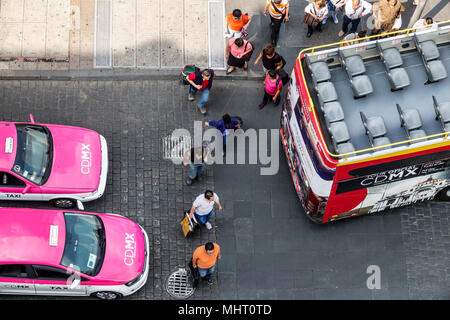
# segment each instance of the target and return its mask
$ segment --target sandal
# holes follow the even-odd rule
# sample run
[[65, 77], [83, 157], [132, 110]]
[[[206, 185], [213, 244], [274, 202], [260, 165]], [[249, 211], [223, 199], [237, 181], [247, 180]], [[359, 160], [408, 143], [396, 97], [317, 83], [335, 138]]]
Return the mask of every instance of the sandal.
[[230, 72], [230, 70], [229, 68], [226, 72], [227, 75], [231, 73], [236, 69], [234, 67]]

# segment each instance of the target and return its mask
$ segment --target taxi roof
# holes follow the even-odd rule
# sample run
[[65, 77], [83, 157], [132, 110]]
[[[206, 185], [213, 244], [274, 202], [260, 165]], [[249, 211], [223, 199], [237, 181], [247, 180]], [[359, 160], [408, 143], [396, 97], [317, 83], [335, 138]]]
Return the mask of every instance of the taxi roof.
[[63, 253], [65, 240], [65, 223], [62, 211], [58, 210], [42, 210], [23, 208], [0, 208], [0, 263], [4, 264], [9, 263], [41, 263], [59, 265]]

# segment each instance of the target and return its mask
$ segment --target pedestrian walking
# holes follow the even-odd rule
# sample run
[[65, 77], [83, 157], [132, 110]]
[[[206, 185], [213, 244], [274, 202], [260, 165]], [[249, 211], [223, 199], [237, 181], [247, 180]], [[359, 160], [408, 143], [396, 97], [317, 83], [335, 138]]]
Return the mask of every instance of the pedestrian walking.
[[401, 26], [401, 14], [404, 12], [405, 8], [398, 0], [381, 0], [373, 4], [373, 8], [372, 12], [374, 21], [374, 27], [372, 30], [372, 34], [375, 34], [391, 32], [394, 27], [398, 28], [399, 18]]
[[338, 23], [337, 13], [343, 11], [345, 4], [346, 0], [327, 0], [328, 15], [322, 20], [322, 24], [325, 24], [329, 16], [331, 15], [335, 24], [339, 24]]
[[272, 43], [276, 48], [280, 30], [282, 22], [289, 22], [289, 11], [290, 9], [288, 0], [266, 0], [266, 3], [263, 14], [265, 17], [269, 11], [271, 22], [270, 26], [271, 28], [271, 39]]
[[220, 247], [217, 243], [213, 242], [207, 242], [204, 246], [200, 246], [194, 251], [192, 259], [192, 264], [193, 268], [197, 268], [201, 279], [206, 280], [208, 284], [212, 284], [212, 280], [211, 277], [215, 270], [218, 259], [221, 259], [221, 254]]
[[250, 54], [254, 49], [251, 43], [241, 38], [231, 38], [228, 43], [226, 49], [226, 59], [227, 57], [229, 67], [226, 73], [227, 75], [234, 71], [236, 67], [242, 68], [247, 71], [248, 65], [248, 58], [247, 54]]
[[322, 21], [327, 17], [328, 11], [325, 0], [313, 0], [315, 1], [306, 6], [304, 10], [305, 16], [304, 22], [308, 25], [307, 38], [311, 37], [311, 36], [315, 27], [319, 32], [322, 32]]
[[200, 195], [196, 198], [190, 211], [190, 216], [191, 220], [195, 215], [196, 220], [201, 224], [205, 225], [208, 230], [212, 230], [212, 226], [209, 221], [213, 214], [214, 210], [214, 204], [217, 203], [219, 210], [222, 211], [222, 207], [220, 203], [219, 198], [216, 193], [210, 190], [206, 190], [205, 193]]
[[228, 38], [240, 38], [246, 36], [248, 28], [251, 22], [251, 17], [247, 14], [243, 15], [240, 9], [234, 9], [232, 13], [228, 14], [226, 18], [225, 29], [228, 32], [224, 35]]
[[338, 34], [339, 38], [347, 34], [349, 25], [352, 25], [349, 33], [356, 33], [357, 29], [362, 17], [369, 14], [371, 12], [372, 6], [370, 3], [364, 0], [347, 0], [345, 4], [343, 20], [342, 27]]
[[210, 154], [210, 148], [202, 146], [200, 147], [192, 148], [185, 152], [183, 162], [184, 166], [189, 167], [186, 180], [186, 185], [190, 185], [201, 176], [204, 170], [207, 161]]
[[255, 65], [256, 67], [260, 60], [262, 60], [263, 68], [265, 75], [269, 70], [273, 70], [277, 71], [284, 67], [285, 62], [282, 56], [278, 54], [275, 50], [275, 48], [272, 44], [268, 44], [260, 53], [256, 59], [254, 63], [254, 67]]
[[226, 149], [227, 135], [229, 135], [230, 131], [236, 129], [240, 128], [240, 121], [235, 118], [231, 117], [228, 113], [225, 113], [220, 120], [215, 121], [213, 120], [206, 122], [205, 121], [205, 126], [210, 126], [214, 127], [219, 130], [222, 134], [223, 140], [223, 150], [224, 154], [226, 153]]
[[267, 74], [264, 83], [265, 89], [264, 94], [263, 101], [259, 104], [258, 109], [262, 109], [267, 104], [270, 99], [274, 102], [274, 106], [278, 105], [280, 101], [280, 95], [283, 83], [282, 84], [281, 78], [274, 70], [270, 70]]
[[201, 97], [198, 103], [198, 108], [202, 114], [206, 114], [206, 108], [205, 106], [208, 101], [211, 88], [213, 83], [213, 79], [215, 74], [213, 69], [204, 69], [203, 71], [193, 72], [186, 78], [190, 85], [189, 86], [188, 100], [191, 101], [195, 100], [194, 95], [197, 91], [201, 91]]

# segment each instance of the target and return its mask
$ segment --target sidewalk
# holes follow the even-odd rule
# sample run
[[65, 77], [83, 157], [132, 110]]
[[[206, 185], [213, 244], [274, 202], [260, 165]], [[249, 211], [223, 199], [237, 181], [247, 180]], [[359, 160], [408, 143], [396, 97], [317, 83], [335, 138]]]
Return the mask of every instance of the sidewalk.
[[[269, 18], [262, 15], [266, 0], [173, 0], [169, 1], [159, 0], [1, 0], [0, 15], [0, 78], [41, 79], [76, 79], [109, 78], [114, 79], [173, 78], [185, 64], [195, 64], [201, 67], [211, 66], [217, 70], [218, 76], [229, 79], [260, 79], [263, 75], [261, 66], [253, 66], [253, 61], [265, 45], [270, 42]], [[337, 34], [341, 25], [329, 21], [324, 27], [322, 33], [315, 32], [311, 38], [306, 38], [306, 29], [303, 23], [303, 11], [309, 0], [290, 0], [290, 22], [282, 25], [277, 51], [285, 57], [287, 62], [286, 70], [290, 70], [301, 48], [338, 41]], [[225, 41], [223, 37], [224, 17], [236, 7], [252, 16], [248, 39], [256, 46], [248, 71], [237, 71], [226, 77], [224, 55]], [[450, 3], [446, 1], [429, 0], [421, 16], [431, 16], [440, 21], [450, 19]], [[403, 17], [403, 26], [406, 27], [415, 9], [411, 0], [400, 0], [407, 7]]]

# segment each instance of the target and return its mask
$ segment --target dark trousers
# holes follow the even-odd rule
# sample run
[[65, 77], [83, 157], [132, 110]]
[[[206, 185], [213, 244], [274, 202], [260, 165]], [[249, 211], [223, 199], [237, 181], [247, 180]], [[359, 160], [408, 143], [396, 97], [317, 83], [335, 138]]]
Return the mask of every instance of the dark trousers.
[[280, 30], [282, 22], [283, 22], [283, 18], [277, 19], [270, 16], [271, 22], [270, 26], [271, 28], [271, 40], [273, 45], [277, 45], [276, 44], [278, 40]]
[[345, 15], [344, 15], [343, 19], [342, 30], [344, 33], [347, 33], [349, 24], [350, 24], [351, 22], [352, 26], [349, 33], [356, 33], [357, 31], [358, 26], [361, 20], [360, 18], [352, 20]]
[[[320, 31], [318, 32], [322, 31], [322, 22], [319, 22], [316, 28], [316, 30]], [[308, 29], [308, 33], [311, 34], [313, 33], [313, 27], [309, 25], [307, 25]]]
[[[268, 102], [273, 100], [273, 97], [276, 95], [272, 95], [268, 94], [265, 90], [263, 99], [262, 104], [265, 105], [268, 103]], [[275, 105], [279, 105], [278, 104], [280, 100], [280, 95], [279, 95], [276, 100]]]

